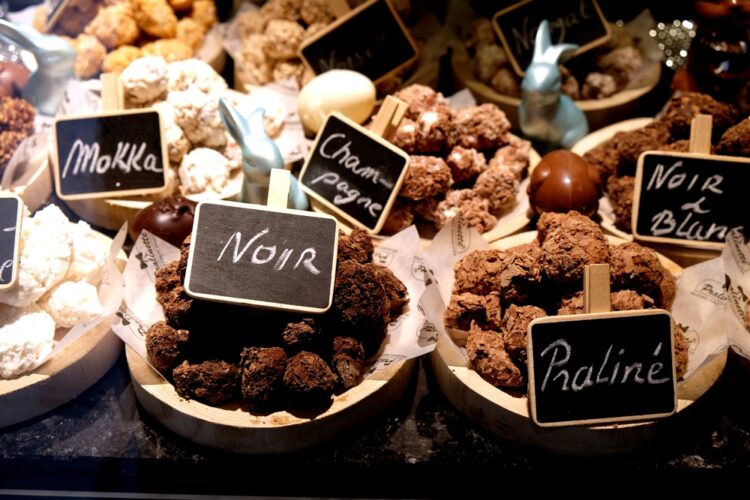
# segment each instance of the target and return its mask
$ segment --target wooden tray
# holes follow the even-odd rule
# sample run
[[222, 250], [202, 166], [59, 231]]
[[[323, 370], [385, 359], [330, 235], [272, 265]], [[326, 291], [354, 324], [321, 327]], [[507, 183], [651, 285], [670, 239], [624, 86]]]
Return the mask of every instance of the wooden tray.
[[[21, 422], [43, 414], [73, 399], [99, 380], [115, 363], [122, 349], [122, 342], [110, 329], [111, 323], [108, 319], [98, 326], [80, 337], [64, 348], [35, 370], [13, 379], [0, 379], [0, 428]], [[119, 252], [116, 264], [122, 269], [127, 261], [126, 254]], [[98, 235], [102, 238], [110, 239], [103, 235]]]
[[[440, 335], [436, 349], [431, 353], [430, 358], [437, 382], [449, 401], [462, 413], [486, 429], [515, 444], [536, 448], [559, 454], [585, 456], [601, 456], [635, 450], [656, 440], [674, 424], [674, 419], [686, 416], [690, 407], [714, 385], [726, 365], [726, 352], [703, 367], [686, 382], [678, 385], [678, 408], [676, 416], [662, 420], [609, 426], [542, 428], [535, 425], [529, 415], [527, 398], [514, 396], [489, 384], [472, 369], [469, 362], [450, 340]], [[535, 231], [518, 234], [496, 242], [493, 247], [504, 249], [530, 242], [536, 235]], [[679, 274], [681, 267], [661, 255], [660, 260], [672, 273]], [[621, 239], [608, 237], [612, 244], [623, 243]]]
[[321, 444], [351, 430], [385, 411], [400, 398], [405, 391], [415, 371], [417, 360], [412, 359], [392, 364], [357, 386], [333, 398], [333, 403], [325, 412], [310, 418], [302, 418], [285, 411], [279, 411], [265, 415], [257, 415], [241, 409], [236, 404], [222, 407], [213, 407], [194, 400], [186, 400], [178, 396], [173, 386], [160, 376], [141, 358], [126, 345], [126, 356], [137, 398], [146, 411], [173, 432], [196, 443], [228, 451], [250, 454], [278, 454], [298, 451]]
[[[574, 102], [584, 112], [588, 120], [589, 130], [596, 130], [614, 122], [620, 121], [631, 117], [639, 112], [639, 105], [655, 88], [661, 76], [661, 66], [656, 62], [645, 61], [649, 65], [644, 86], [625, 89], [607, 98], [591, 100], [579, 100]], [[514, 130], [520, 130], [518, 116], [519, 98], [498, 93], [491, 87], [480, 81], [476, 80], [474, 70], [475, 65], [474, 61], [462, 47], [453, 50], [452, 59], [452, 65], [454, 76], [462, 87], [468, 87], [479, 103], [494, 103], [505, 112]]]

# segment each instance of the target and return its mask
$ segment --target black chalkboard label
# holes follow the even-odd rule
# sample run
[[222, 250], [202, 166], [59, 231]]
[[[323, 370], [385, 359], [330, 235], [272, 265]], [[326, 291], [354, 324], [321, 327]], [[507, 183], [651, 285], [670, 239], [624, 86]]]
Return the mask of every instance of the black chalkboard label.
[[659, 418], [671, 415], [676, 411], [676, 394], [671, 316], [661, 309], [539, 318], [530, 324], [527, 338], [529, 358], [529, 402], [533, 420], [540, 426], [554, 426], [609, 423]]
[[551, 2], [544, 0], [525, 0], [500, 11], [493, 18], [493, 25], [510, 58], [515, 71], [522, 76], [532, 60], [537, 29], [542, 21], [546, 19], [550, 25], [550, 36], [552, 44], [569, 43], [580, 45], [575, 54], [580, 54], [605, 42], [610, 35], [610, 29], [598, 5], [595, 0], [558, 0]]
[[68, 200], [153, 193], [162, 191], [166, 187], [167, 152], [163, 139], [161, 118], [157, 110], [136, 110], [111, 112], [81, 117], [70, 117], [58, 118], [53, 126], [55, 148], [54, 163], [55, 185], [58, 197]]
[[689, 153], [668, 153], [648, 152], [641, 155], [638, 162], [634, 196], [632, 229], [637, 239], [706, 248], [722, 248], [728, 232], [734, 228], [750, 229], [750, 216], [744, 207], [750, 182], [750, 160], [745, 158]]
[[318, 74], [334, 69], [347, 69], [356, 71], [365, 75], [373, 81], [378, 82], [416, 59], [417, 55], [417, 48], [397, 14], [387, 0], [373, 0], [356, 8], [304, 42], [300, 48], [300, 57], [312, 71]]
[[385, 140], [337, 113], [332, 113], [327, 119], [316, 140], [300, 175], [300, 181], [306, 193], [351, 222], [374, 233], [379, 232], [397, 195], [407, 171], [409, 156], [401, 150]]
[[23, 202], [15, 195], [0, 194], [0, 289], [6, 288], [12, 286], [15, 282], [18, 270], [19, 254], [19, 247], [23, 209]]
[[325, 312], [332, 303], [338, 236], [337, 221], [330, 216], [288, 209], [280, 210], [264, 206], [230, 202], [203, 202], [197, 206], [185, 282], [186, 293], [197, 298], [274, 309], [318, 313]]

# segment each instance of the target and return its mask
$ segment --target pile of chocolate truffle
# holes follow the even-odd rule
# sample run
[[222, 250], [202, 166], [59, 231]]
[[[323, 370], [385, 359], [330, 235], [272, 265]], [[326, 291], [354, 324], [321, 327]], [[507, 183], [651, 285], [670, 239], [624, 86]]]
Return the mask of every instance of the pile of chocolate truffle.
[[509, 134], [510, 124], [503, 112], [493, 104], [485, 104], [453, 110], [441, 93], [423, 85], [410, 85], [394, 95], [408, 104], [408, 111], [390, 141], [410, 155], [410, 161], [406, 177], [385, 226], [384, 233], [395, 233], [412, 224], [416, 218], [433, 223], [439, 229], [460, 213], [471, 226], [483, 233], [495, 228], [499, 217], [508, 212], [516, 205], [519, 184], [529, 165], [530, 143]]
[[184, 292], [183, 284], [190, 242], [189, 236], [183, 244], [180, 259], [160, 269], [156, 275], [157, 298], [163, 309], [165, 320], [154, 324], [147, 332], [146, 343], [149, 362], [172, 383], [180, 396], [217, 406], [233, 400], [242, 400], [252, 409], [263, 410], [302, 407], [323, 407], [330, 402], [332, 396], [359, 384], [366, 370], [366, 361], [380, 350], [389, 322], [397, 317], [408, 300], [406, 288], [389, 269], [371, 263], [373, 248], [369, 235], [361, 230], [355, 230], [349, 235], [340, 234], [333, 304], [327, 313], [316, 316], [303, 316], [193, 299]]
[[[589, 264], [609, 263], [611, 278], [611, 306], [613, 311], [659, 308], [669, 309], [676, 291], [675, 277], [662, 264], [654, 251], [631, 242], [611, 246], [598, 225], [578, 212], [572, 211], [566, 214], [544, 213], [539, 217], [537, 238], [530, 243], [505, 250], [493, 249], [473, 251], [454, 265], [455, 278], [451, 300], [445, 312], [445, 326], [451, 330], [468, 331], [467, 352], [473, 367], [485, 380], [498, 387], [521, 390], [526, 385], [526, 335], [528, 324], [534, 319], [549, 315], [584, 313], [583, 282], [584, 267]], [[679, 325], [675, 325], [675, 355], [677, 376], [684, 374], [688, 358], [687, 343]]]
[[644, 127], [632, 131], [616, 133], [613, 137], [585, 153], [584, 157], [598, 172], [614, 212], [616, 226], [625, 231], [630, 232], [633, 195], [637, 162], [640, 155], [645, 151], [656, 150], [675, 152], [688, 152], [691, 122], [698, 113], [712, 115], [712, 153], [720, 155], [741, 156], [750, 156], [750, 119], [745, 118], [741, 119], [737, 110], [731, 105], [720, 102], [706, 94], [687, 92], [672, 98], [663, 111], [655, 120]]

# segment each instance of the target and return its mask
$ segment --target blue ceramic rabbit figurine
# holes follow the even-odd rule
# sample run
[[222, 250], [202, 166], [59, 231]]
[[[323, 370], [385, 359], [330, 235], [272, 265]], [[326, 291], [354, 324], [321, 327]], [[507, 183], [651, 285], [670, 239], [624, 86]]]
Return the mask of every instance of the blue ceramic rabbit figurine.
[[[263, 121], [265, 110], [261, 107], [254, 110], [246, 120], [231, 104], [221, 97], [219, 103], [220, 115], [225, 126], [230, 134], [238, 143], [242, 151], [243, 161], [244, 181], [240, 200], [247, 203], [266, 204], [271, 170], [276, 168], [280, 169], [284, 167], [284, 162], [278, 147], [266, 133]], [[289, 196], [289, 207], [300, 210], [305, 210], [309, 207], [307, 198], [296, 179], [293, 176]]]
[[38, 68], [30, 74], [27, 82], [22, 91], [22, 97], [31, 103], [43, 115], [54, 116], [63, 97], [68, 81], [74, 77], [74, 67], [76, 55], [72, 45], [59, 36], [41, 34], [29, 27], [15, 24], [4, 20], [0, 20], [0, 34], [20, 47], [29, 51], [34, 55]]
[[571, 55], [579, 46], [572, 44], [551, 44], [549, 24], [545, 19], [540, 25], [536, 35], [533, 58], [522, 81], [522, 97], [519, 109], [519, 121], [521, 129], [526, 136], [534, 141], [536, 146], [545, 151], [561, 147], [567, 149], [588, 133], [588, 124], [585, 115], [568, 96], [561, 94], [561, 75], [557, 65]]

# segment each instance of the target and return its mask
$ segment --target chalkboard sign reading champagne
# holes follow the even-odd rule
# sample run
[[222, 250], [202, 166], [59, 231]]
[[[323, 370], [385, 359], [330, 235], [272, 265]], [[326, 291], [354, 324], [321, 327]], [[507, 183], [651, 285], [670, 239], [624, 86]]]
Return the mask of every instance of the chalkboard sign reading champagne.
[[672, 324], [669, 313], [662, 310], [642, 310], [611, 313], [601, 313], [547, 317], [534, 320], [529, 326], [527, 341], [528, 345], [529, 401], [533, 421], [541, 426], [550, 427], [569, 425], [597, 424], [650, 419], [668, 416], [676, 412], [676, 395]]
[[156, 110], [137, 110], [133, 111], [118, 111], [80, 117], [70, 117], [58, 118], [53, 125], [55, 152], [53, 156], [55, 186], [59, 198], [69, 200], [161, 192], [166, 186], [167, 155], [160, 115]]
[[23, 213], [23, 202], [17, 196], [2, 193], [0, 196], [0, 289], [8, 288], [15, 283], [18, 271], [19, 255], [19, 246], [21, 230], [21, 225]]
[[349, 221], [374, 233], [379, 232], [382, 227], [404, 179], [410, 157], [400, 149], [338, 113], [332, 113], [327, 119], [317, 137], [311, 152], [300, 174], [300, 181], [306, 193]]
[[417, 56], [417, 48], [390, 2], [386, 0], [373, 0], [354, 9], [318, 33], [304, 41], [300, 48], [300, 55], [305, 64], [317, 75], [333, 69], [347, 69], [356, 71], [365, 75], [373, 81], [378, 82], [414, 61]]
[[524, 0], [496, 13], [493, 19], [493, 25], [509, 57], [514, 70], [522, 77], [532, 59], [536, 32], [541, 22], [546, 19], [549, 21], [552, 44], [571, 43], [579, 45], [576, 55], [595, 47], [605, 42], [610, 37], [610, 29], [598, 5], [595, 0], [557, 0], [553, 2], [542, 0]]
[[632, 227], [635, 237], [640, 240], [668, 243], [701, 248], [722, 248], [728, 232], [734, 228], [750, 229], [750, 216], [744, 207], [747, 197], [747, 188], [750, 184], [750, 160], [745, 158], [694, 153], [677, 153], [645, 152], [638, 160], [634, 194]]
[[332, 302], [338, 238], [337, 221], [330, 216], [288, 209], [277, 209], [256, 205], [219, 201], [199, 203], [196, 211], [185, 281], [185, 292], [196, 298], [274, 309], [318, 313], [326, 312]]

